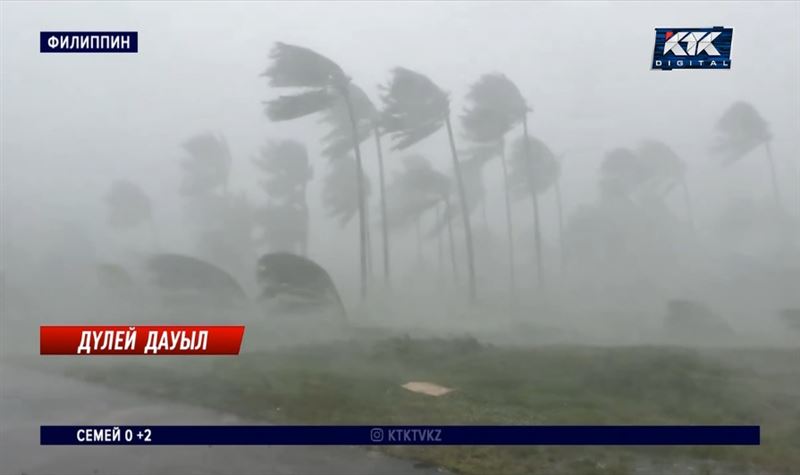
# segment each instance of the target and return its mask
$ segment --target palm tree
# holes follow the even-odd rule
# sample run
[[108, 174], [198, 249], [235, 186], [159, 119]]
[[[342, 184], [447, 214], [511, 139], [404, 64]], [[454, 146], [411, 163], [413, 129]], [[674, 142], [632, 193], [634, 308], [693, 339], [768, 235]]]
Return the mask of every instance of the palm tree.
[[538, 282], [540, 287], [544, 285], [544, 277], [538, 196], [554, 185], [559, 175], [559, 164], [551, 150], [541, 141], [532, 137], [525, 139], [524, 137], [516, 142], [512, 151], [511, 168], [512, 172], [511, 179], [511, 185], [518, 190], [517, 194], [521, 196], [529, 194], [532, 200], [534, 220], [534, 235], [536, 258], [536, 266]]
[[113, 182], [111, 188], [106, 196], [105, 201], [109, 208], [109, 224], [114, 227], [120, 229], [135, 227], [145, 221], [149, 223], [153, 242], [156, 248], [160, 247], [158, 235], [154, 220], [150, 199], [138, 185], [126, 180], [118, 180]]
[[605, 154], [600, 169], [600, 187], [604, 196], [612, 196], [630, 198], [631, 194], [638, 189], [650, 177], [650, 171], [644, 162], [632, 151], [626, 148], [619, 147], [611, 150]]
[[180, 193], [184, 196], [187, 214], [198, 227], [197, 245], [201, 254], [241, 277], [250, 275], [249, 268], [255, 256], [254, 244], [252, 239], [253, 223], [253, 208], [244, 192], [232, 193], [229, 187], [229, 179], [232, 163], [232, 158], [227, 142], [223, 136], [205, 133], [194, 136], [183, 143], [183, 147], [187, 154], [181, 162], [182, 178]]
[[782, 203], [774, 161], [772, 156], [770, 144], [772, 137], [768, 123], [763, 119], [754, 106], [746, 102], [740, 101], [731, 105], [722, 115], [715, 125], [718, 133], [717, 141], [712, 150], [722, 156], [726, 165], [739, 160], [760, 145], [764, 145], [770, 170], [772, 186], [775, 202], [778, 208], [782, 210]]
[[337, 100], [343, 100], [346, 108], [351, 130], [352, 142], [356, 162], [355, 175], [357, 179], [360, 249], [361, 298], [367, 298], [367, 275], [368, 271], [366, 205], [363, 177], [363, 166], [361, 157], [358, 120], [351, 97], [350, 79], [338, 65], [329, 59], [307, 48], [277, 42], [270, 55], [273, 64], [263, 74], [270, 78], [270, 85], [274, 87], [306, 88], [306, 91], [291, 95], [285, 95], [266, 103], [266, 113], [271, 120], [276, 121], [290, 120], [326, 110], [334, 106]]
[[192, 137], [183, 143], [183, 148], [188, 154], [187, 158], [182, 161], [183, 179], [180, 190], [181, 194], [185, 196], [193, 196], [211, 194], [220, 187], [227, 194], [228, 182], [232, 160], [227, 142], [223, 136], [210, 133], [203, 133]]
[[[452, 187], [450, 179], [444, 174], [434, 169], [425, 157], [418, 155], [413, 155], [402, 160], [404, 167], [403, 171], [394, 174], [393, 179], [387, 188], [387, 193], [390, 198], [388, 212], [390, 224], [394, 228], [406, 227], [419, 222], [421, 216], [432, 209], [435, 211], [436, 221], [433, 231], [440, 238], [443, 226], [447, 226], [452, 269], [455, 281], [457, 277], [457, 266], [452, 228], [452, 217], [456, 214], [451, 205], [450, 195]], [[440, 210], [443, 206], [445, 218], [441, 215]]]
[[688, 220], [691, 228], [694, 229], [694, 221], [690, 195], [685, 177], [686, 169], [686, 164], [669, 146], [662, 142], [654, 140], [645, 140], [637, 147], [637, 154], [649, 170], [646, 185], [659, 196], [665, 196], [676, 186], [681, 186]]
[[513, 221], [511, 213], [511, 202], [508, 171], [505, 150], [505, 135], [522, 120], [529, 110], [524, 98], [515, 84], [502, 74], [485, 74], [472, 86], [466, 98], [469, 104], [461, 118], [466, 139], [480, 143], [498, 144], [495, 148], [501, 159], [503, 175], [508, 249], [510, 289], [512, 298], [516, 298], [516, 285], [513, 234]]
[[562, 174], [564, 154], [562, 154], [557, 158], [558, 166], [558, 175], [554, 182], [554, 187], [556, 202], [558, 221], [558, 236], [559, 242], [560, 262], [562, 270], [564, 269], [566, 261], [565, 245], [564, 238], [563, 212], [562, 201], [562, 196], [560, 183]]
[[306, 148], [303, 144], [292, 140], [284, 140], [269, 143], [261, 149], [261, 157], [252, 162], [268, 176], [262, 182], [262, 187], [269, 197], [269, 204], [260, 210], [263, 228], [263, 239], [272, 251], [295, 251], [303, 255], [307, 254], [308, 236], [308, 207], [306, 199], [306, 188], [313, 175], [313, 171], [310, 165]]
[[[356, 167], [354, 162], [347, 157], [342, 157], [329, 161], [329, 174], [324, 178], [322, 194], [325, 207], [329, 216], [336, 219], [340, 226], [345, 226], [359, 211], [359, 195], [353, 191], [358, 189], [353, 182], [357, 181], [354, 171]], [[370, 197], [371, 189], [368, 178], [362, 175], [364, 199]]]
[[[372, 135], [375, 141], [378, 161], [380, 194], [380, 204], [382, 231], [384, 280], [389, 285], [391, 277], [389, 234], [387, 226], [386, 212], [385, 172], [382, 147], [381, 142], [380, 115], [376, 108], [364, 91], [351, 82], [350, 87], [350, 96], [358, 125], [358, 139], [361, 143]], [[322, 120], [333, 128], [322, 140], [326, 144], [323, 154], [331, 158], [337, 158], [353, 149], [353, 143], [347, 108], [344, 100], [338, 100], [333, 107], [326, 110]]]
[[408, 69], [398, 67], [393, 70], [390, 82], [384, 89], [384, 110], [382, 123], [386, 133], [391, 134], [394, 150], [404, 150], [436, 132], [444, 125], [447, 131], [465, 235], [469, 279], [470, 299], [474, 301], [477, 294], [474, 259], [473, 240], [466, 195], [454, 139], [450, 115], [450, 107], [448, 95], [426, 76]]

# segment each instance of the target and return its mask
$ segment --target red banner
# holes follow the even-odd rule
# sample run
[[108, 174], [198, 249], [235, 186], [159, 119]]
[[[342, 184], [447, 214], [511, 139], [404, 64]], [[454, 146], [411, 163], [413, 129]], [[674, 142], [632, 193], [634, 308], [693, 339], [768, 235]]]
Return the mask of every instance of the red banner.
[[233, 326], [44, 326], [40, 326], [40, 355], [239, 355], [245, 328], [242, 324]]

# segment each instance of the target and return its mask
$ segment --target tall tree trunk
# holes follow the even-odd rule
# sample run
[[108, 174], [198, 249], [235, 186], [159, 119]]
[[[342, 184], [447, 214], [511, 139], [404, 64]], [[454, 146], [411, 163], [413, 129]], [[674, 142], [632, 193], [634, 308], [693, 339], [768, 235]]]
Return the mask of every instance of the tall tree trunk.
[[383, 259], [384, 281], [387, 286], [391, 284], [390, 253], [387, 210], [386, 199], [384, 165], [381, 141], [381, 135], [378, 127], [374, 127], [374, 135], [376, 144], [378, 160], [379, 170], [380, 198], [382, 229]]
[[565, 254], [565, 250], [563, 234], [563, 217], [562, 198], [560, 186], [560, 177], [555, 180], [554, 185], [558, 219], [558, 234], [560, 258], [560, 263], [562, 270], [565, 268], [566, 259]]
[[367, 224], [366, 229], [367, 258], [368, 268], [368, 279], [372, 281], [374, 274], [374, 259], [372, 243], [372, 235], [369, 225], [371, 223], [369, 207], [365, 205], [365, 220]]
[[693, 232], [695, 231], [695, 224], [693, 212], [692, 202], [687, 183], [686, 182], [685, 177], [681, 177], [680, 183], [683, 192], [686, 210], [687, 216], [688, 222], [689, 220], [690, 227]]
[[452, 225], [452, 214], [449, 196], [445, 195], [445, 217], [447, 224], [449, 246], [453, 276], [453, 282], [457, 285], [459, 280], [458, 277], [458, 273], [456, 253], [454, 235]]
[[[438, 273], [439, 279], [440, 285], [443, 281], [444, 269], [443, 242], [441, 229], [437, 233], [437, 253]], [[441, 219], [441, 212], [439, 203], [435, 204], [436, 221], [437, 225]]]
[[423, 263], [422, 252], [422, 242], [420, 220], [420, 216], [418, 215], [415, 220], [415, 226], [416, 248], [416, 252], [417, 262], [419, 266]]
[[355, 115], [353, 109], [348, 89], [346, 86], [342, 92], [346, 104], [351, 125], [353, 147], [356, 159], [357, 189], [359, 212], [360, 261], [360, 295], [362, 300], [366, 299], [368, 290], [367, 277], [368, 272], [367, 249], [367, 227], [366, 218], [365, 193], [363, 179], [363, 167]]
[[505, 140], [503, 139], [501, 146], [501, 161], [504, 184], [505, 209], [506, 215], [508, 256], [510, 293], [512, 298], [512, 302], [516, 302], [516, 284], [515, 261], [513, 230], [513, 220], [511, 212], [511, 201], [506, 154]]
[[779, 210], [783, 209], [782, 201], [778, 184], [776, 170], [771, 150], [770, 141], [765, 142], [766, 153], [770, 169], [772, 186], [776, 205]]
[[467, 257], [470, 301], [475, 302], [477, 297], [476, 280], [474, 260], [474, 255], [473, 240], [470, 222], [469, 210], [463, 183], [460, 166], [454, 140], [452, 127], [449, 114], [445, 120], [451, 152], [455, 176], [457, 184], [460, 206], [464, 228]]
[[[536, 258], [537, 281], [540, 288], [544, 285], [544, 277], [542, 261], [542, 251], [539, 214], [538, 197], [536, 191], [531, 186], [531, 194], [534, 211], [534, 234]], [[524, 148], [525, 147], [526, 158], [530, 163], [533, 159], [530, 150], [529, 136], [527, 122], [527, 115], [523, 115]]]

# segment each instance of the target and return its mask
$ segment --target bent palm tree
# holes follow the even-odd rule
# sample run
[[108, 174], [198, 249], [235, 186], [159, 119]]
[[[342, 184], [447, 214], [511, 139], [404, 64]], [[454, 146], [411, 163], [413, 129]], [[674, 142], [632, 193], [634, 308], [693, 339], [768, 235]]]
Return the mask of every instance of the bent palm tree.
[[181, 194], [185, 196], [195, 196], [209, 194], [221, 186], [226, 194], [232, 159], [227, 142], [223, 136], [210, 133], [204, 133], [192, 137], [183, 143], [183, 148], [189, 155], [180, 163], [183, 170], [183, 179], [180, 190]]
[[[404, 170], [395, 174], [392, 181], [387, 188], [387, 194], [391, 199], [388, 214], [392, 228], [399, 228], [409, 226], [413, 223], [417, 223], [422, 215], [434, 208], [436, 215], [436, 223], [433, 232], [441, 237], [442, 227], [447, 224], [450, 253], [454, 282], [457, 278], [457, 267], [451, 217], [455, 214], [451, 207], [450, 195], [451, 191], [451, 180], [444, 174], [434, 169], [426, 158], [418, 155], [403, 158]], [[443, 204], [446, 219], [442, 219], [439, 209]]]
[[529, 109], [524, 98], [515, 84], [502, 74], [485, 74], [471, 87], [466, 98], [469, 104], [461, 118], [466, 138], [472, 141], [482, 143], [497, 144], [496, 153], [500, 156], [503, 174], [508, 248], [510, 290], [513, 300], [516, 296], [516, 285], [513, 234], [513, 221], [511, 213], [511, 202], [508, 171], [505, 150], [505, 135], [522, 120]]
[[266, 178], [262, 181], [262, 187], [270, 199], [267, 206], [259, 209], [263, 231], [262, 240], [274, 251], [296, 250], [303, 255], [307, 253], [308, 235], [308, 222], [309, 216], [306, 198], [306, 188], [313, 175], [313, 171], [310, 165], [306, 148], [302, 143], [291, 140], [284, 140], [275, 142], [270, 142], [261, 149], [260, 157], [253, 161], [254, 165], [266, 174]]
[[277, 87], [307, 88], [305, 92], [280, 97], [266, 103], [266, 112], [269, 118], [274, 121], [290, 120], [326, 110], [334, 106], [338, 98], [344, 102], [351, 129], [352, 145], [355, 154], [358, 200], [360, 247], [360, 271], [362, 300], [367, 294], [367, 239], [366, 202], [364, 197], [363, 166], [361, 157], [358, 121], [351, 97], [350, 79], [337, 64], [325, 57], [307, 48], [277, 42], [271, 53], [272, 64], [263, 74], [270, 78], [270, 86]]
[[212, 264], [197, 258], [176, 254], [156, 254], [150, 258], [147, 264], [157, 286], [167, 291], [177, 293], [189, 293], [218, 303], [229, 304], [246, 300], [246, 294], [236, 279], [225, 271]]
[[[385, 173], [381, 140], [380, 115], [374, 105], [364, 91], [351, 82], [350, 87], [350, 96], [358, 125], [358, 141], [362, 142], [372, 135], [375, 141], [378, 161], [382, 231], [384, 281], [389, 285], [391, 277], [389, 234], [387, 226], [386, 207]], [[346, 105], [343, 100], [338, 100], [331, 109], [326, 110], [323, 116], [323, 121], [331, 126], [332, 130], [322, 139], [326, 145], [322, 153], [331, 158], [337, 158], [350, 151], [353, 147], [353, 142]]]
[[683, 195], [687, 218], [692, 229], [694, 229], [694, 220], [690, 196], [685, 177], [686, 165], [670, 147], [662, 142], [654, 140], [645, 140], [637, 147], [637, 154], [648, 169], [649, 178], [645, 182], [653, 192], [660, 196], [665, 196], [676, 186], [681, 186]]
[[539, 286], [543, 286], [545, 281], [543, 265], [538, 196], [554, 185], [559, 175], [559, 164], [553, 153], [542, 141], [532, 137], [527, 140], [523, 138], [515, 143], [512, 153], [511, 167], [512, 187], [517, 188], [519, 197], [530, 193], [533, 207], [534, 223], [534, 235], [536, 258], [536, 267]]
[[385, 93], [382, 99], [385, 105], [382, 122], [384, 129], [394, 139], [393, 150], [406, 149], [436, 132], [444, 125], [447, 131], [465, 235], [469, 281], [470, 299], [474, 301], [477, 294], [474, 259], [473, 240], [465, 191], [450, 118], [450, 107], [448, 95], [426, 76], [408, 69], [398, 67], [393, 70], [390, 82], [384, 89]]
[[768, 123], [763, 119], [753, 105], [740, 101], [733, 104], [725, 111], [717, 122], [715, 127], [718, 133], [717, 141], [712, 150], [723, 157], [723, 164], [727, 165], [739, 160], [760, 145], [764, 145], [770, 170], [774, 198], [778, 209], [782, 209], [782, 203], [774, 161], [772, 156], [770, 144], [772, 137]]

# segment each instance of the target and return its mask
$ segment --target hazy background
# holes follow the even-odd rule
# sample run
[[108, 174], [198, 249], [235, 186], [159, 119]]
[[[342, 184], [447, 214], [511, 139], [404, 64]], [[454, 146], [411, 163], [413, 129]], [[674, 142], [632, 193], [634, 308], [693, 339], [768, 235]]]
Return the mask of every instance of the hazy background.
[[[466, 88], [485, 72], [503, 72], [517, 84], [534, 109], [530, 119], [531, 133], [565, 156], [562, 184], [566, 217], [580, 204], [591, 202], [597, 197], [598, 167], [605, 151], [618, 146], [632, 146], [650, 136], [668, 142], [687, 163], [698, 228], [703, 232], [730, 197], [770, 198], [768, 169], [760, 151], [726, 169], [709, 152], [715, 119], [736, 99], [751, 102], [769, 122], [774, 138], [772, 145], [785, 206], [795, 216], [798, 211], [798, 159], [800, 151], [800, 7], [797, 2], [611, 2], [528, 3], [524, 2], [263, 2], [4, 2], [2, 6], [2, 235], [7, 258], [37, 254], [51, 247], [64, 223], [76, 223], [93, 239], [98, 259], [112, 260], [122, 252], [150, 250], [146, 233], [121, 236], [108, 228], [102, 198], [112, 180], [123, 177], [140, 184], [153, 200], [163, 247], [172, 250], [190, 249], [191, 241], [184, 228], [179, 194], [181, 142], [205, 130], [226, 135], [234, 158], [231, 188], [249, 190], [255, 201], [261, 201], [251, 160], [266, 140], [292, 138], [305, 142], [316, 174], [307, 198], [311, 209], [310, 256], [331, 267], [335, 275], [356, 279], [358, 246], [355, 220], [343, 230], [322, 211], [319, 183], [328, 163], [317, 153], [324, 130], [313, 118], [273, 124], [264, 115], [261, 102], [279, 95], [259, 74], [266, 69], [270, 47], [276, 40], [306, 46], [334, 59], [378, 103], [378, 84], [387, 82], [390, 68], [401, 65], [424, 73], [451, 93], [453, 117], [461, 113]], [[655, 27], [733, 26], [732, 68], [727, 71], [650, 71]], [[138, 30], [139, 54], [39, 54], [40, 30]], [[489, 222], [500, 241], [504, 224], [499, 164], [495, 161], [485, 169]], [[429, 156], [440, 170], [450, 170], [445, 135], [438, 132], [413, 149]], [[551, 196], [544, 197], [543, 218], [545, 237], [552, 245], [556, 228]], [[530, 203], [526, 199], [515, 204], [519, 232], [530, 232]], [[373, 144], [364, 142], [365, 164], [374, 186], [377, 181]], [[399, 169], [401, 154], [387, 154], [388, 171]], [[399, 274], [403, 272], [402, 258], [394, 257]], [[669, 197], [680, 205], [679, 193]], [[379, 246], [377, 229], [372, 240]]]

